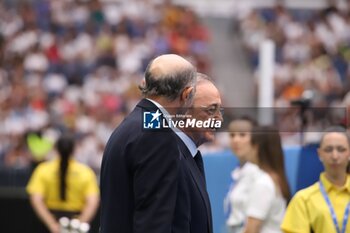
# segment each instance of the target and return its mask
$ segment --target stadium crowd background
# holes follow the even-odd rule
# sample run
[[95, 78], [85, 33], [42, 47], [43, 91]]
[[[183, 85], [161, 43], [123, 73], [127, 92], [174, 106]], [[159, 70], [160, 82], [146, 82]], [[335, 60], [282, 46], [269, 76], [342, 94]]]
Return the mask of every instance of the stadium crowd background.
[[76, 154], [78, 160], [89, 165], [98, 173], [104, 145], [113, 130], [140, 98], [138, 86], [142, 79], [145, 66], [151, 58], [164, 53], [177, 53], [192, 61], [201, 72], [208, 73], [210, 68], [207, 50], [209, 35], [207, 30], [199, 21], [196, 14], [190, 9], [174, 5], [169, 1], [132, 1], [104, 2], [95, 0], [87, 1], [69, 1], [39, 0], [37, 1], [2, 1], [0, 7], [1, 60], [0, 67], [0, 164], [8, 168], [18, 169], [30, 167], [33, 162], [39, 161], [45, 157], [50, 158], [49, 151], [59, 132], [67, 128], [73, 130], [79, 139], [79, 145]]
[[[193, 9], [172, 4], [171, 1], [153, 0], [106, 1], [92, 0], [48, 0], [16, 1], [6, 0], [0, 2], [0, 186], [25, 186], [32, 169], [38, 162], [53, 157], [51, 149], [61, 130], [68, 129], [73, 130], [78, 140], [78, 147], [75, 156], [78, 160], [90, 166], [98, 176], [104, 145], [112, 131], [137, 102], [141, 98], [138, 86], [142, 79], [145, 66], [153, 57], [163, 53], [176, 53], [192, 61], [199, 71], [210, 75], [212, 63], [208, 48], [211, 36], [208, 28], [202, 23], [198, 15]], [[312, 105], [316, 107], [338, 107], [345, 108], [350, 106], [350, 73], [349, 69], [350, 55], [350, 1], [342, 1], [341, 6], [331, 5], [321, 9], [286, 9], [280, 0], [275, 6], [266, 8], [246, 8], [235, 12], [235, 33], [239, 34], [247, 52], [252, 70], [258, 69], [258, 45], [265, 39], [272, 39], [276, 46], [275, 89], [275, 107], [290, 107], [292, 100], [303, 98], [305, 91], [311, 90], [313, 94]], [[297, 124], [295, 112], [287, 112], [283, 125], [295, 130]], [[215, 144], [216, 149], [222, 149], [222, 142]], [[298, 139], [292, 138], [292, 144], [299, 143]], [[343, 123], [347, 123], [348, 119], [343, 119]], [[219, 136], [218, 141], [225, 140]], [[291, 141], [285, 140], [285, 145]]]
[[[103, 147], [113, 128], [117, 125], [140, 98], [137, 86], [141, 81], [145, 65], [153, 57], [162, 53], [177, 53], [191, 60], [197, 66], [199, 71], [210, 74], [210, 57], [208, 53], [209, 31], [200, 21], [198, 16], [192, 9], [175, 5], [168, 1], [68, 1], [39, 0], [35, 1], [3, 1], [0, 6], [1, 15], [0, 36], [1, 45], [0, 86], [0, 164], [10, 168], [28, 168], [33, 160], [41, 160], [47, 153], [58, 132], [65, 128], [73, 129], [79, 137], [79, 148], [76, 155], [79, 160], [89, 165], [98, 173]], [[349, 4], [344, 0], [340, 6], [330, 4], [322, 9], [287, 9], [280, 1], [276, 1], [276, 5], [269, 8], [245, 8], [236, 12], [235, 18], [238, 23], [238, 30], [248, 54], [253, 69], [257, 69], [259, 45], [264, 39], [272, 39], [276, 44], [275, 89], [275, 107], [290, 107], [293, 100], [302, 98], [306, 90], [313, 92], [313, 107], [345, 107], [350, 105], [350, 77], [348, 65], [350, 60], [350, 17]], [[297, 127], [297, 112], [288, 110], [282, 120], [283, 131], [295, 131]], [[292, 136], [290, 140], [286, 139], [285, 143], [298, 144], [299, 140]], [[224, 142], [215, 146], [220, 147]]]
[[[274, 106], [279, 112], [279, 130], [283, 132], [284, 144], [300, 144], [299, 133], [294, 129], [301, 129], [301, 117], [305, 117], [307, 124], [303, 126], [305, 131], [310, 131], [306, 136], [306, 143], [313, 143], [319, 140], [319, 133], [325, 126], [325, 119], [329, 117], [331, 122], [336, 122], [347, 126], [350, 119], [347, 114], [350, 103], [350, 72], [349, 68], [350, 56], [350, 1], [331, 1], [322, 1], [326, 4], [320, 8], [287, 8], [285, 1], [276, 1], [272, 7], [262, 8], [256, 8], [252, 5], [241, 2], [242, 7], [238, 8], [235, 15], [236, 24], [235, 26], [236, 32], [240, 34], [252, 68], [255, 72], [255, 81], [259, 86], [259, 46], [263, 41], [268, 39], [273, 41], [275, 46], [275, 64], [273, 77], [274, 83]], [[304, 116], [300, 116], [300, 110], [294, 107], [303, 107], [312, 109]]]

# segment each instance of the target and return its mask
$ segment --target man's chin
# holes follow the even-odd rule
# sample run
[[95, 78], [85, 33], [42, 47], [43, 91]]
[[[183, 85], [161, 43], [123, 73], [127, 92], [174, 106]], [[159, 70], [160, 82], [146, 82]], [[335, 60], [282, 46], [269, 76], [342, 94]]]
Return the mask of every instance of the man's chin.
[[211, 131], [206, 131], [204, 134], [205, 141], [207, 142], [211, 142], [215, 140], [215, 131], [213, 131], [209, 130]]

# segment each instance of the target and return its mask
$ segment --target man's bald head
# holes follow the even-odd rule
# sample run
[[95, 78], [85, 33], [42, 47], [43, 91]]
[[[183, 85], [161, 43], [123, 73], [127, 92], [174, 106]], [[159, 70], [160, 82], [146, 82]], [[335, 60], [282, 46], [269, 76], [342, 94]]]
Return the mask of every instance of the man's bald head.
[[149, 67], [149, 71], [155, 79], [166, 77], [168, 74], [180, 72], [186, 69], [194, 69], [193, 65], [185, 59], [178, 55], [174, 54], [166, 54], [160, 56], [156, 58], [150, 63]]
[[166, 54], [158, 57], [151, 61], [148, 66], [145, 73], [145, 79], [143, 84], [140, 88], [142, 92], [145, 97], [160, 96], [164, 97], [172, 101], [179, 97], [185, 88], [188, 87], [194, 86], [196, 81], [196, 70], [194, 66], [188, 61], [180, 56], [173, 54]]

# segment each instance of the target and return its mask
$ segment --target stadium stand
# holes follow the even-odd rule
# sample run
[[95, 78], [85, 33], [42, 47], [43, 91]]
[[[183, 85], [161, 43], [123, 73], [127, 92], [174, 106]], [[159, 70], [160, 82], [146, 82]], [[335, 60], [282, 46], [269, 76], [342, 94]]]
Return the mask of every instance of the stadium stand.
[[209, 39], [207, 28], [202, 25], [194, 11], [184, 7], [174, 5], [169, 1], [69, 1], [40, 0], [36, 1], [7, 1], [0, 3], [0, 48], [1, 53], [0, 70], [0, 164], [13, 169], [29, 168], [32, 164], [52, 156], [47, 154], [60, 131], [66, 128], [74, 130], [79, 140], [79, 147], [76, 153], [76, 158], [92, 167], [98, 174], [104, 144], [112, 131], [140, 98], [137, 86], [141, 82], [145, 66], [152, 57], [164, 53], [177, 53], [191, 60], [201, 72], [208, 73], [210, 68], [207, 51], [207, 43]]

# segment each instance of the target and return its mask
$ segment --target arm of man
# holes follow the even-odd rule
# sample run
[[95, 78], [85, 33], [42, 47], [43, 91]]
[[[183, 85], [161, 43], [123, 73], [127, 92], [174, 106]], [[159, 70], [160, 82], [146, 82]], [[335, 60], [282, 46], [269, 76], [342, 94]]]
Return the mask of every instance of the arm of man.
[[52, 215], [46, 206], [44, 202], [43, 196], [39, 194], [32, 194], [30, 197], [30, 201], [36, 213], [39, 217], [44, 223], [47, 226], [51, 233], [59, 233], [60, 229], [60, 225], [59, 224], [56, 220], [54, 216]]
[[134, 214], [133, 233], [170, 233], [172, 230], [172, 226], [176, 200], [177, 196], [179, 164], [179, 152], [177, 144], [176, 135], [172, 132], [156, 132], [148, 132], [141, 136], [137, 142], [137, 145], [133, 147], [132, 154], [133, 158], [134, 190], [135, 210]]

